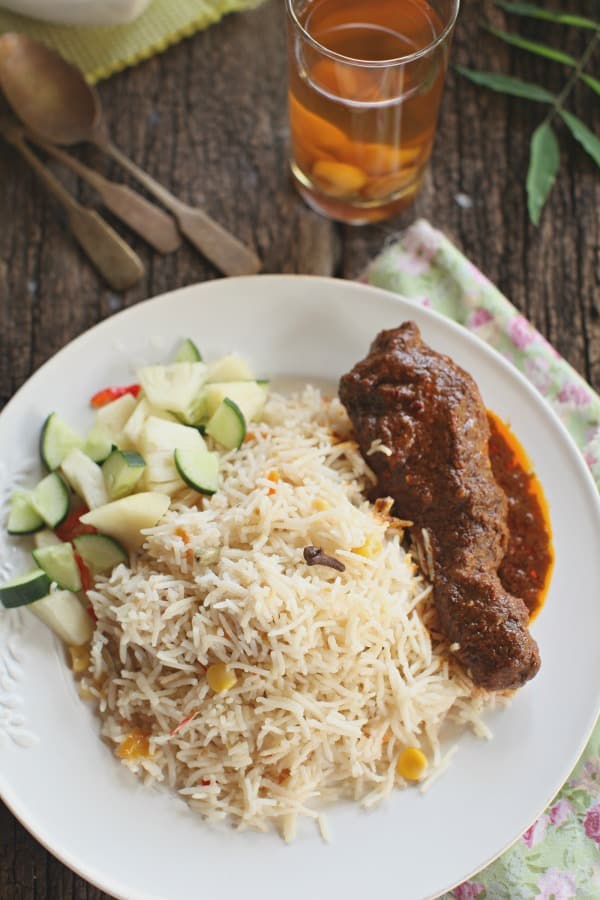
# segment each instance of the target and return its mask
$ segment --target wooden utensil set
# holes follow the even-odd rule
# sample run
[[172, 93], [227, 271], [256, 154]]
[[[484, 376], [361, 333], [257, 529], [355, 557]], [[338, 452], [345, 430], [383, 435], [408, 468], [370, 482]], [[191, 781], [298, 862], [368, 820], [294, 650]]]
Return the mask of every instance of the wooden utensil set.
[[[221, 271], [227, 275], [255, 274], [262, 266], [256, 254], [199, 209], [184, 204], [125, 156], [111, 142], [104, 123], [98, 94], [85, 80], [81, 72], [42, 44], [22, 34], [4, 34], [0, 39], [0, 87], [14, 114], [0, 116], [0, 135], [20, 152], [66, 212], [68, 225], [72, 234], [95, 267], [112, 288], [120, 291], [129, 288], [143, 277], [146, 268], [139, 256], [97, 212], [78, 203], [31, 149], [31, 143], [73, 171], [96, 190], [106, 208], [159, 252], [166, 255], [180, 247], [182, 235]], [[92, 143], [114, 159], [140, 183], [165, 209], [160, 208], [128, 187], [109, 180], [70, 155], [58, 145], [67, 146], [82, 142]]]

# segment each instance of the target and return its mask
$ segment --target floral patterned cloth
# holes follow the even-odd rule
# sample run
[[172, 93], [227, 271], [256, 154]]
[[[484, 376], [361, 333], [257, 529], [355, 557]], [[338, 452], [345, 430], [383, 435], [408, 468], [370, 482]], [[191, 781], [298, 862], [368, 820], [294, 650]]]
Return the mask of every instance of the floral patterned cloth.
[[[600, 491], [600, 398], [481, 272], [470, 263], [448, 239], [425, 221], [417, 221], [398, 241], [386, 248], [366, 271], [363, 281], [402, 294], [460, 323], [486, 341], [521, 370], [553, 407], [581, 449]], [[575, 770], [552, 804], [512, 847], [486, 869], [445, 896], [446, 900], [565, 900], [569, 898], [600, 899], [600, 723], [596, 728]]]

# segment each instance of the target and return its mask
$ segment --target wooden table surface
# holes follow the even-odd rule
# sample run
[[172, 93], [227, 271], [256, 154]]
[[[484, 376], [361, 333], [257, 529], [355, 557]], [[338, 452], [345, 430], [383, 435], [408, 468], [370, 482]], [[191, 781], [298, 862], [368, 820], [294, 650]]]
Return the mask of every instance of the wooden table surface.
[[[354, 278], [391, 236], [420, 215], [451, 235], [475, 264], [481, 268], [594, 387], [600, 390], [600, 179], [590, 159], [561, 128], [562, 172], [538, 230], [528, 223], [524, 187], [530, 132], [542, 114], [535, 104], [485, 92], [450, 72], [430, 174], [414, 209], [383, 225], [354, 229], [333, 224], [309, 211], [292, 191], [287, 169], [286, 78], [283, 3], [272, 0], [254, 12], [234, 16], [99, 86], [114, 140], [124, 151], [185, 200], [199, 204], [258, 251], [266, 272], [309, 273]], [[218, 276], [188, 245], [175, 254], [161, 259], [132, 235], [126, 235], [148, 266], [145, 281], [122, 296], [106, 289], [67, 235], [55, 206], [13, 150], [0, 145], [0, 404], [4, 404], [33, 371], [75, 336], [116, 311], [168, 290]], [[108, 896], [82, 881], [44, 850], [0, 803], [0, 900], [97, 900]], [[454, 45], [454, 61], [478, 68], [498, 68], [558, 91], [565, 79], [561, 67], [508, 49], [480, 31], [481, 0], [464, 0]], [[550, 41], [577, 55], [587, 35], [532, 21], [520, 25], [525, 34]], [[571, 108], [594, 127], [593, 94], [578, 88]], [[117, 169], [88, 147], [80, 158], [117, 178]], [[71, 176], [52, 165], [76, 195], [88, 202], [94, 197]], [[579, 0], [578, 11], [593, 16], [596, 0]], [[490, 8], [491, 18], [501, 26], [504, 16]], [[473, 202], [467, 209], [456, 200], [465, 194]]]

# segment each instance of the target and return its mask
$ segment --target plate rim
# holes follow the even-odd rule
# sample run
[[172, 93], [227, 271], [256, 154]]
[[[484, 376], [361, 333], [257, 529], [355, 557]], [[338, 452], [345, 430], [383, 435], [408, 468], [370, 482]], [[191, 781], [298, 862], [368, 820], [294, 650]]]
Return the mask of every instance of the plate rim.
[[[405, 304], [418, 311], [419, 316], [438, 323], [456, 334], [498, 365], [530, 395], [538, 408], [561, 433], [564, 442], [568, 445], [571, 459], [585, 485], [585, 490], [600, 526], [600, 494], [580, 451], [571, 435], [550, 404], [531, 383], [520, 370], [480, 337], [457, 322], [431, 309], [424, 307], [415, 300], [393, 291], [363, 283], [325, 276], [297, 274], [261, 274], [193, 283], [140, 301], [107, 317], [74, 337], [40, 365], [17, 390], [0, 412], [0, 420], [19, 403], [22, 392], [43, 378], [45, 371], [56, 363], [57, 359], [93, 335], [100, 335], [104, 329], [113, 328], [115, 321], [124, 321], [139, 314], [148, 304], [155, 306], [166, 304], [175, 297], [182, 299], [204, 290], [225, 290], [225, 286], [242, 285], [258, 280], [279, 283], [304, 281], [316, 285], [333, 285], [358, 294], [378, 295], [401, 306]], [[79, 863], [69, 852], [56, 849], [42, 827], [30, 826], [27, 819], [27, 809], [21, 808], [17, 793], [12, 791], [12, 785], [5, 785], [0, 771], [0, 798], [29, 834], [60, 862], [94, 886], [123, 900], [165, 900], [161, 897], [144, 892], [122, 893], [122, 886], [112, 882], [111, 877]], [[576, 750], [562, 769], [557, 783], [533, 821], [541, 814], [564, 784], [566, 779], [581, 757], [592, 734], [600, 714], [600, 689], [597, 695], [595, 712], [591, 714], [586, 733], [577, 742]], [[518, 841], [522, 831], [521, 830], [495, 853], [458, 881], [429, 896], [430, 900], [434, 900], [474, 876], [500, 857]]]

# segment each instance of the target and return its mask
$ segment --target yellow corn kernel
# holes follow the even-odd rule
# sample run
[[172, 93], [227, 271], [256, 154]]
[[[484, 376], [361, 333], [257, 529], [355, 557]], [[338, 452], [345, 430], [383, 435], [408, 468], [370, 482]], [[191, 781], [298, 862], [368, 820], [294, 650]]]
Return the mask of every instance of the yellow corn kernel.
[[275, 470], [271, 470], [267, 475], [267, 479], [274, 483], [278, 483], [281, 479], [280, 473]]
[[81, 646], [69, 646], [68, 648], [71, 659], [71, 666], [73, 673], [80, 674], [88, 670], [90, 662], [90, 649], [88, 645]]
[[140, 758], [146, 758], [150, 756], [150, 752], [149, 735], [143, 730], [135, 727], [121, 742], [116, 750], [116, 754], [119, 758], [127, 760], [136, 760]]
[[409, 781], [419, 781], [429, 765], [426, 756], [419, 748], [413, 747], [407, 747], [400, 755], [397, 762], [396, 771], [403, 778]]
[[370, 534], [362, 545], [358, 547], [352, 548], [352, 552], [367, 558], [372, 559], [379, 555], [383, 547], [382, 541], [378, 538]]
[[368, 176], [358, 167], [344, 163], [321, 159], [315, 163], [311, 173], [320, 188], [330, 195], [336, 197], [342, 197], [355, 194], [368, 183]]
[[219, 663], [208, 666], [206, 673], [206, 679], [211, 689], [217, 693], [225, 692], [232, 688], [237, 683], [237, 678], [234, 671], [229, 669], [225, 663]]
[[313, 507], [318, 511], [325, 511], [330, 509], [330, 504], [322, 498], [317, 498], [313, 503]]

